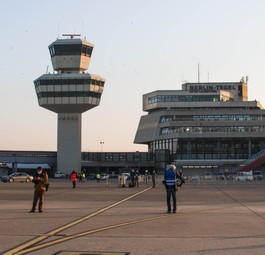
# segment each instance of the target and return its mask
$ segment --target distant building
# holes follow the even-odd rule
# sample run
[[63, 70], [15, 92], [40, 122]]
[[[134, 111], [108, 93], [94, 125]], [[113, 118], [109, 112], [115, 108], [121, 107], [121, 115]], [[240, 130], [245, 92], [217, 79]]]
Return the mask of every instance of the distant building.
[[165, 163], [159, 165], [158, 157], [162, 157], [167, 163], [173, 162], [177, 165], [188, 169], [205, 167], [203, 168], [225, 167], [237, 165], [265, 148], [265, 112], [261, 104], [257, 101], [248, 101], [248, 83], [242, 78], [240, 82], [186, 83], [182, 85], [182, 90], [159, 90], [143, 95], [143, 108], [148, 114], [141, 117], [135, 138], [134, 143], [148, 145], [149, 151], [155, 153], [156, 157], [157, 168], [165, 168]]
[[8, 165], [4, 164], [1, 164], [0, 162], [0, 177], [5, 176], [3, 175], [8, 175], [9, 171], [9, 169]]

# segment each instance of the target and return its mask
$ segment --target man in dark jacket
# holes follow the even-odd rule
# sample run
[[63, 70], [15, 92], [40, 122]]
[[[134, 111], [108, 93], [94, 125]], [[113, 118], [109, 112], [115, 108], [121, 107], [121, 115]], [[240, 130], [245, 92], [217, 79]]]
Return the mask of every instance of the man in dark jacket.
[[171, 198], [172, 196], [173, 204], [173, 213], [176, 213], [176, 178], [180, 179], [182, 180], [181, 176], [178, 175], [178, 173], [176, 173], [176, 167], [175, 165], [171, 165], [165, 172], [164, 178], [165, 188], [166, 186], [167, 202], [167, 206], [168, 210], [167, 213], [171, 213]]
[[37, 167], [37, 172], [34, 178], [33, 177], [34, 189], [34, 193], [32, 209], [28, 212], [33, 213], [34, 213], [36, 209], [36, 206], [39, 199], [38, 209], [39, 213], [42, 213], [43, 205], [44, 201], [44, 197], [46, 190], [46, 185], [48, 181], [48, 174], [44, 171], [43, 170], [41, 166]]

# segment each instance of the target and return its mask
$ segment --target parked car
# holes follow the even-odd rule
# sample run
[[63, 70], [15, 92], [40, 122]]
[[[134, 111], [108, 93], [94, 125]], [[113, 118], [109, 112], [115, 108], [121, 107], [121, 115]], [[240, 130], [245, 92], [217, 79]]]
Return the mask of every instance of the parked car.
[[95, 180], [96, 178], [95, 174], [91, 173], [87, 176], [87, 180]]
[[130, 180], [131, 178], [131, 177], [130, 173], [121, 173], [123, 174], [121, 175], [126, 177], [126, 180]]
[[236, 177], [236, 181], [253, 181], [254, 177], [253, 179], [252, 171], [248, 172], [238, 172]]
[[6, 182], [11, 182], [9, 183], [16, 182], [32, 182], [33, 178], [33, 176], [29, 175], [26, 173], [16, 172], [18, 173], [14, 173], [8, 176], [3, 176], [1, 177], [1, 181]]
[[194, 181], [196, 182], [200, 180], [200, 178], [198, 174], [196, 174], [197, 175], [193, 175], [191, 178], [191, 181], [195, 182]]
[[263, 179], [262, 172], [260, 171], [255, 171], [254, 170], [253, 175], [254, 180], [262, 180]]
[[100, 180], [105, 180], [110, 176], [108, 174], [100, 174]]
[[212, 178], [212, 174], [210, 172], [206, 172], [204, 178], [207, 180], [211, 180]]
[[225, 180], [225, 177], [223, 173], [216, 173], [215, 175], [215, 179], [218, 180]]
[[55, 178], [63, 178], [64, 176], [65, 175], [61, 172], [60, 174], [60, 172], [56, 172], [54, 175]]

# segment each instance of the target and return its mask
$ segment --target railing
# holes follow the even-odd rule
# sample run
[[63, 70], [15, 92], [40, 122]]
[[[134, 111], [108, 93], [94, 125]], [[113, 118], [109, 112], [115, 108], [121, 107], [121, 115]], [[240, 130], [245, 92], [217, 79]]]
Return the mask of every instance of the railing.
[[232, 171], [233, 173], [240, 172], [244, 172], [249, 171], [265, 162], [265, 149], [264, 149], [253, 155], [249, 158], [244, 161], [237, 166], [228, 168], [226, 168], [227, 171], [231, 173]]

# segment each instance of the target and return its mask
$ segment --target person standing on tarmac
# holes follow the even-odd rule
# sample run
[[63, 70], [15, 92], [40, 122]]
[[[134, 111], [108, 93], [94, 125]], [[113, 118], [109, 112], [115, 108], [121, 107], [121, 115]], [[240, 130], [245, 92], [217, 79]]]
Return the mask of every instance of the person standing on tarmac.
[[76, 171], [74, 170], [73, 170], [70, 176], [71, 176], [71, 180], [73, 188], [77, 187], [76, 186], [76, 184], [78, 177], [78, 175]]
[[148, 178], [149, 174], [148, 170], [145, 170], [144, 177], [144, 181], [146, 185], [148, 182]]
[[132, 187], [135, 187], [135, 173], [134, 169], [131, 169], [130, 175], [131, 179], [131, 183]]
[[176, 167], [175, 165], [171, 165], [165, 172], [164, 177], [164, 181], [166, 189], [167, 207], [167, 213], [171, 213], [171, 198], [172, 196], [173, 204], [173, 213], [176, 213], [177, 206], [176, 201], [176, 178], [181, 179], [182, 179], [176, 172]]
[[135, 186], [138, 187], [139, 187], [139, 173], [138, 169], [136, 169], [135, 174]]
[[48, 181], [48, 174], [44, 171], [43, 170], [41, 166], [37, 167], [37, 172], [32, 181], [35, 185], [34, 186], [34, 193], [32, 209], [28, 212], [31, 213], [35, 213], [35, 211], [37, 204], [37, 203], [39, 199], [38, 209], [40, 214], [41, 213], [42, 213], [43, 206], [45, 193], [46, 191], [46, 185]]
[[156, 172], [154, 168], [152, 172], [151, 171], [152, 181], [152, 188], [155, 188], [156, 184]]
[[83, 177], [82, 173], [79, 173], [78, 175], [79, 183], [82, 183], [83, 179]]
[[96, 177], [97, 182], [100, 182], [100, 174], [98, 173], [97, 172]]

